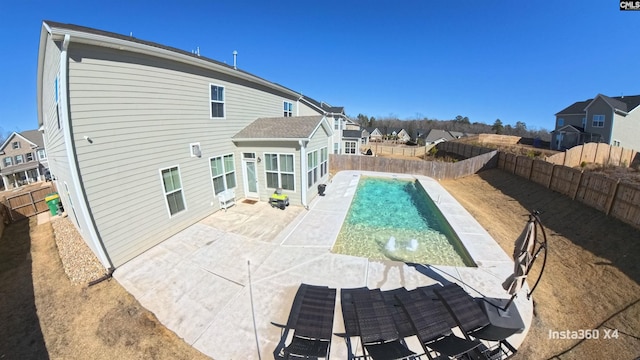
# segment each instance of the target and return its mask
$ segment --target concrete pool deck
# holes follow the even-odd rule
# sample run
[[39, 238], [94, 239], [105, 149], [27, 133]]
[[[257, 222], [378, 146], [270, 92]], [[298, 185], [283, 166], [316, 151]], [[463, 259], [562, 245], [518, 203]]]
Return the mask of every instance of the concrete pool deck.
[[[293, 298], [300, 283], [346, 288], [366, 286], [386, 290], [404, 286], [408, 289], [444, 282], [457, 282], [472, 295], [500, 298], [509, 297], [500, 285], [513, 270], [513, 261], [469, 213], [435, 180], [421, 176], [353, 171], [342, 171], [334, 176], [326, 188], [326, 196], [314, 198], [308, 209], [293, 205], [282, 211], [262, 202], [249, 205], [241, 202], [227, 211], [219, 211], [165, 241], [117, 269], [113, 276], [167, 327], [201, 352], [215, 359], [258, 359], [256, 332], [261, 356], [269, 359], [280, 338], [280, 331], [269, 322], [286, 323]], [[478, 267], [415, 266], [389, 261], [378, 261], [330, 252], [352, 200], [360, 175], [387, 176], [418, 179], [460, 238]], [[527, 300], [523, 289], [515, 301], [527, 330], [508, 339], [517, 348], [521, 343], [531, 323], [533, 311], [532, 302]], [[343, 340], [334, 335], [331, 351], [331, 359], [347, 359], [347, 350]], [[337, 299], [333, 332], [343, 332], [343, 325], [339, 299]], [[421, 349], [415, 339], [409, 339], [409, 345], [415, 352]], [[255, 313], [255, 333], [253, 317]]]

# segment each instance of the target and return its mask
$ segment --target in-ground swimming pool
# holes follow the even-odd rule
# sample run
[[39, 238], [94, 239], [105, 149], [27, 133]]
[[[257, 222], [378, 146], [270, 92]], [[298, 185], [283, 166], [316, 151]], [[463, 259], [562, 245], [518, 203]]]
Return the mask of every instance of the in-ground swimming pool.
[[357, 189], [346, 217], [332, 250], [335, 253], [364, 257], [380, 260], [392, 260], [411, 263], [458, 266], [475, 266], [474, 262], [445, 218], [418, 181], [392, 178], [363, 177], [359, 181]]

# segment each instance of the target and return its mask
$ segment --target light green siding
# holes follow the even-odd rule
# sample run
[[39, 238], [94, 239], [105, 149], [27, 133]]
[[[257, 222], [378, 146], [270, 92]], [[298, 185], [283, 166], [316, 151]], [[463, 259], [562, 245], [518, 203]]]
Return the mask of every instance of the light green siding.
[[[241, 154], [230, 138], [257, 118], [282, 116], [283, 101], [287, 99], [296, 105], [296, 99], [286, 94], [214, 71], [132, 53], [72, 43], [69, 49], [69, 88], [71, 121], [78, 162], [88, 201], [101, 237], [116, 267], [174, 234], [217, 210], [219, 206], [213, 192], [209, 162], [210, 157], [233, 153], [236, 167], [237, 197], [244, 197]], [[179, 165], [186, 210], [172, 216], [168, 213], [159, 170]], [[209, 87], [211, 83], [225, 88], [225, 119], [210, 119]], [[189, 143], [200, 142], [202, 157], [191, 157]], [[295, 153], [296, 148], [270, 147], [269, 152]], [[265, 183], [263, 163], [258, 165], [259, 181], [263, 187]], [[296, 189], [290, 197], [299, 199], [299, 180]], [[296, 155], [296, 176], [300, 174], [298, 153]], [[261, 157], [266, 150], [260, 146], [255, 152]], [[261, 190], [261, 199], [267, 200], [266, 190]]]

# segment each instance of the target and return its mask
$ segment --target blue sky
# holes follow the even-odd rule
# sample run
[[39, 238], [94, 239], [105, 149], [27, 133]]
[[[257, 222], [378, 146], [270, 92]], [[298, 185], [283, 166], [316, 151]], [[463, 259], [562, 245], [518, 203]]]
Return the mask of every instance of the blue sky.
[[530, 129], [553, 129], [555, 113], [574, 102], [589, 99], [600, 93], [611, 96], [640, 95], [640, 47], [637, 42], [640, 31], [640, 11], [620, 12], [618, 0], [544, 1], [342, 1], [189, 1], [63, 1], [3, 0], [0, 4], [0, 27], [3, 34], [3, 54], [0, 58], [5, 81], [0, 90], [0, 127], [3, 133], [37, 128], [36, 95], [36, 75], [39, 34], [42, 20], [70, 23], [133, 36], [189, 51], [199, 47], [201, 55], [232, 64], [232, 50], [238, 50], [238, 67], [254, 74], [335, 106], [345, 106], [348, 115], [355, 116], [359, 113], [377, 117], [397, 116], [402, 119], [414, 119], [418, 116], [445, 120], [460, 115], [469, 117], [471, 121], [491, 124], [498, 118], [508, 125], [523, 120]]

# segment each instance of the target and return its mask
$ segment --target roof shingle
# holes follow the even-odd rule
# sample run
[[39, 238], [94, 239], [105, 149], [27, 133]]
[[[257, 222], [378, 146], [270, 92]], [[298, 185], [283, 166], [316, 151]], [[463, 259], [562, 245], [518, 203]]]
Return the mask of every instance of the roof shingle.
[[231, 138], [235, 140], [250, 139], [292, 140], [305, 139], [310, 138], [315, 130], [324, 118], [321, 114], [314, 116], [285, 117], [265, 118], [259, 118], [247, 126]]

